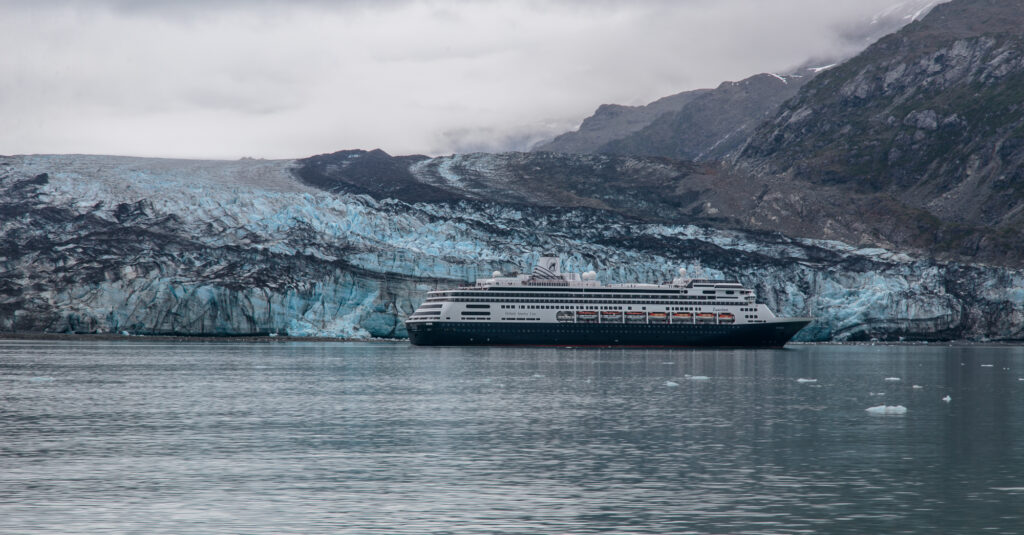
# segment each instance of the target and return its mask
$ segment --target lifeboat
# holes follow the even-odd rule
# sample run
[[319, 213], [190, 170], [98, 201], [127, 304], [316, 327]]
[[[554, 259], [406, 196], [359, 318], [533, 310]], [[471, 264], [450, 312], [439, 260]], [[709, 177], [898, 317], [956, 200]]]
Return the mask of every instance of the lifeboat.
[[652, 323], [667, 323], [668, 319], [668, 314], [664, 312], [652, 312], [648, 314], [649, 322]]
[[556, 313], [556, 320], [559, 322], [564, 322], [569, 323], [574, 321], [574, 313], [571, 311], [563, 310]]
[[635, 311], [626, 312], [626, 322], [631, 323], [646, 323], [647, 318], [647, 314], [644, 312]]
[[697, 313], [696, 317], [697, 323], [714, 323], [716, 319], [715, 313]]
[[672, 314], [672, 323], [692, 323], [693, 314], [689, 312], [676, 312]]
[[598, 321], [598, 316], [596, 311], [577, 311], [577, 321], [586, 323]]
[[719, 323], [724, 324], [731, 324], [735, 322], [735, 316], [730, 313], [722, 313], [718, 315]]
[[601, 312], [601, 322], [621, 322], [622, 315], [621, 311], [616, 311], [609, 310]]

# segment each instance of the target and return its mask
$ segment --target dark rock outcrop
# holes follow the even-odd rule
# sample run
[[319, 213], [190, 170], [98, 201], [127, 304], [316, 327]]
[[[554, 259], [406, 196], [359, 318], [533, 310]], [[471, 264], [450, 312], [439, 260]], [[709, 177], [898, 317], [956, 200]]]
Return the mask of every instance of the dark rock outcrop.
[[[733, 158], [738, 171], [805, 184], [808, 190], [828, 190], [842, 198], [817, 196], [819, 205], [839, 202], [841, 211], [848, 204], [879, 202], [891, 208], [878, 219], [858, 224], [867, 233], [901, 247], [914, 247], [936, 255], [1018, 265], [1022, 260], [1024, 217], [1024, 2], [1017, 0], [958, 0], [936, 7], [927, 17], [882, 40], [847, 62], [819, 75], [757, 130], [754, 136]], [[826, 215], [822, 224], [841, 218]]]

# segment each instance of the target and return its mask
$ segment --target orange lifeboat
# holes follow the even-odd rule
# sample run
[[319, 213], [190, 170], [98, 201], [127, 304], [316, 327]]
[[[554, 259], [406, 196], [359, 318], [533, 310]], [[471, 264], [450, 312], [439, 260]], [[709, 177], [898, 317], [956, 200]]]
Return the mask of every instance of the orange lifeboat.
[[631, 323], [645, 323], [648, 315], [644, 312], [636, 311], [631, 311], [626, 313], [626, 322]]

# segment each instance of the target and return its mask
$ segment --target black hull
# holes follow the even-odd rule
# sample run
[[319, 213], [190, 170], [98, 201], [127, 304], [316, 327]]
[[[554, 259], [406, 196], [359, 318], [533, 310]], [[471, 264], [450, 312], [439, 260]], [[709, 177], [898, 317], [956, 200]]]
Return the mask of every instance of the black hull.
[[534, 323], [434, 322], [423, 323], [417, 322], [406, 324], [412, 345], [427, 346], [462, 346], [467, 345], [584, 346], [679, 347], [782, 347], [801, 329], [812, 321], [808, 319], [794, 319], [778, 322], [735, 325], [668, 324]]

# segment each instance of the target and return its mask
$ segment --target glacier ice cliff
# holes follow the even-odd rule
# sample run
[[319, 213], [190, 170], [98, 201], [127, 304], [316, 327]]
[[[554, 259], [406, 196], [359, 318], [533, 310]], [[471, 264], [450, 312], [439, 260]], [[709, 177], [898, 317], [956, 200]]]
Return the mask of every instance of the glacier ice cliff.
[[[306, 161], [195, 161], [70, 155], [0, 157], [0, 331], [217, 335], [285, 333], [298, 336], [405, 337], [403, 322], [429, 289], [473, 281], [479, 275], [529, 269], [538, 256], [548, 251], [561, 252], [564, 270], [595, 270], [604, 282], [669, 280], [678, 267], [736, 279], [755, 288], [760, 298], [780, 314], [817, 317], [797, 340], [938, 339], [1024, 340], [1024, 272], [1008, 268], [935, 262], [898, 251], [858, 248], [836, 241], [797, 239], [774, 233], [727, 230], [634, 217], [582, 197], [571, 202], [513, 199], [488, 192], [516, 192], [515, 176], [502, 155], [436, 158], [414, 157], [391, 163], [390, 185], [397, 194], [384, 194], [368, 173], [366, 191], [302, 177]], [[329, 162], [332, 169], [355, 168], [373, 153], [353, 151]], [[615, 161], [616, 169], [628, 164], [656, 177], [656, 160]]]

